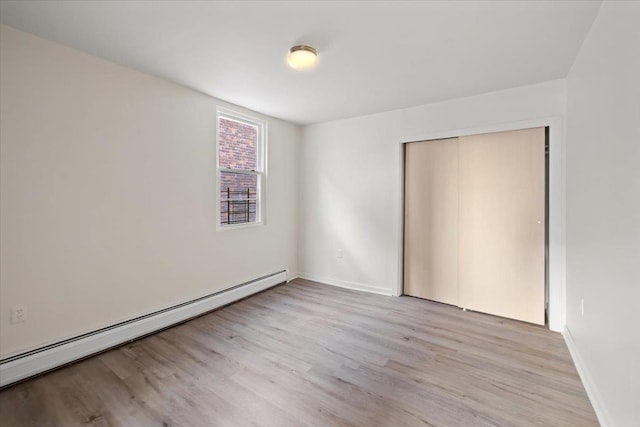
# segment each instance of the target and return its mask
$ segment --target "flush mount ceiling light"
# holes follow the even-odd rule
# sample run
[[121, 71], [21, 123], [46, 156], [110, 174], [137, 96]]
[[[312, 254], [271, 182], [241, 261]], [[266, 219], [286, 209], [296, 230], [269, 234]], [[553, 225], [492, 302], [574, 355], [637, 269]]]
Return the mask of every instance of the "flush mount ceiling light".
[[315, 64], [317, 60], [317, 50], [311, 46], [305, 45], [297, 45], [290, 48], [288, 56], [288, 64], [293, 68], [297, 70], [306, 70], [312, 68]]

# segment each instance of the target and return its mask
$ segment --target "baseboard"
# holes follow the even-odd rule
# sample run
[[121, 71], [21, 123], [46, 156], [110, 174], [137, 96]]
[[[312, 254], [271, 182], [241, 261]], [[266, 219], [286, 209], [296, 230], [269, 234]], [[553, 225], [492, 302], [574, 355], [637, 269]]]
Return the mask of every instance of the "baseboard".
[[304, 273], [298, 273], [298, 277], [304, 279], [310, 280], [321, 283], [338, 287], [372, 293], [389, 296], [393, 296], [393, 291], [390, 289], [381, 288], [369, 285], [353, 282], [344, 281], [335, 279], [330, 279], [308, 274]]
[[287, 283], [288, 283], [297, 278], [300, 277], [300, 274], [296, 272], [290, 272], [287, 268], [286, 272], [287, 276]]
[[105, 328], [38, 349], [0, 360], [0, 387], [2, 387], [103, 351], [182, 322], [267, 289], [287, 281], [287, 276], [285, 270], [235, 286], [226, 290], [171, 307]]
[[606, 408], [603, 400], [584, 362], [578, 350], [568, 327], [565, 327], [563, 336], [579, 375], [581, 379], [591, 403], [597, 416], [599, 422], [602, 427], [613, 427], [614, 425]]

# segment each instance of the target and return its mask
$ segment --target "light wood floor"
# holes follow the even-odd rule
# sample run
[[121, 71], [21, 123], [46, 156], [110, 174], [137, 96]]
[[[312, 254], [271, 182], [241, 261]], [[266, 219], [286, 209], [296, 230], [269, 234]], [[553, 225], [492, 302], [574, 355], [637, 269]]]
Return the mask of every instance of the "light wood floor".
[[0, 426], [246, 426], [494, 426], [597, 426], [596, 418], [561, 336], [541, 327], [471, 312], [410, 297], [394, 298], [361, 293], [298, 279], [168, 330], [3, 390], [0, 394]]

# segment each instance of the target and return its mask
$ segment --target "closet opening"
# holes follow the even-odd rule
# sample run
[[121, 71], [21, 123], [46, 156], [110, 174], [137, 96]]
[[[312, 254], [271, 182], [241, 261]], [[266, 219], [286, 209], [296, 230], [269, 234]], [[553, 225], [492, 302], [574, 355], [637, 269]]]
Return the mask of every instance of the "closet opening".
[[546, 326], [549, 319], [549, 126], [405, 143], [404, 150], [403, 294], [457, 306], [461, 308]]

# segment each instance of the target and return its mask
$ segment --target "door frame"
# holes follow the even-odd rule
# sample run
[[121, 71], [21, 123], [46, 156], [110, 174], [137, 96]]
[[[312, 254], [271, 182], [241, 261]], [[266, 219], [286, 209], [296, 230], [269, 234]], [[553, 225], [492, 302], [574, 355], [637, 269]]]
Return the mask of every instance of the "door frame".
[[548, 265], [548, 323], [549, 329], [558, 332], [564, 332], [566, 313], [566, 256], [565, 233], [566, 228], [565, 217], [565, 164], [565, 140], [563, 118], [558, 116], [468, 128], [455, 129], [431, 133], [412, 135], [401, 139], [398, 144], [400, 166], [399, 187], [399, 214], [397, 219], [398, 235], [398, 265], [396, 286], [393, 291], [394, 295], [399, 296], [403, 294], [404, 248], [404, 206], [405, 144], [415, 142], [497, 132], [539, 127], [549, 127], [549, 166], [548, 170], [549, 178], [548, 184], [549, 190], [547, 197], [549, 208], [548, 228], [549, 232], [548, 247], [549, 252]]

